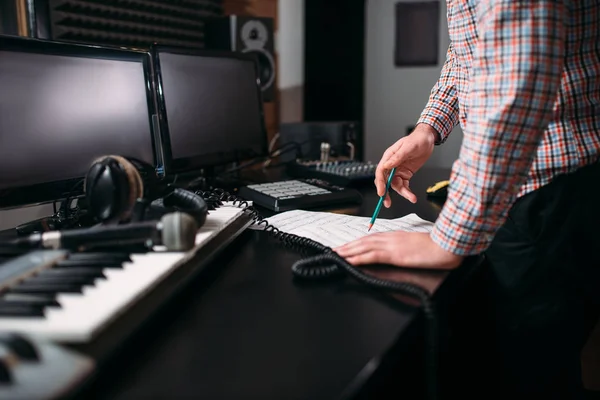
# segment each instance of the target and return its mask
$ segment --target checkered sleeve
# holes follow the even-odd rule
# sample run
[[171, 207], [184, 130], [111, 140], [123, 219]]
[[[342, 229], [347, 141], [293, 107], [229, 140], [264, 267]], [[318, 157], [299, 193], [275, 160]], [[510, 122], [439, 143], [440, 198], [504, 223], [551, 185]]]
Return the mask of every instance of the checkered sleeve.
[[432, 231], [432, 240], [446, 250], [459, 255], [479, 254], [487, 249], [497, 231], [504, 222], [521, 186], [525, 183], [538, 146], [550, 121], [562, 76], [565, 44], [567, 9], [560, 0], [483, 0], [478, 2], [476, 11], [478, 40], [474, 53], [467, 104], [468, 113], [460, 155], [452, 170], [447, 200]]
[[442, 68], [440, 77], [432, 89], [426, 106], [416, 123], [424, 123], [431, 126], [438, 132], [440, 139], [436, 144], [440, 144], [445, 142], [454, 127], [458, 124], [459, 112], [457, 92], [454, 84], [455, 66], [454, 55], [452, 45], [450, 45], [446, 55], [446, 60]]

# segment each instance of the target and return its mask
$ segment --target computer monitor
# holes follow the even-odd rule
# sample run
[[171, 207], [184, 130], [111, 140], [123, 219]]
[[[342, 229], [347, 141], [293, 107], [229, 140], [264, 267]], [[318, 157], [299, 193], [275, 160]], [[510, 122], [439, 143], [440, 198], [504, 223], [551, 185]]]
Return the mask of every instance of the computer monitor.
[[84, 45], [63, 43], [16, 37], [0, 36], [0, 172], [0, 209], [45, 202], [82, 194], [82, 185], [77, 185], [86, 174], [93, 160], [103, 155], [116, 154], [138, 160], [151, 166], [156, 166], [152, 124], [154, 104], [150, 70], [151, 58], [149, 53]]
[[152, 50], [155, 74], [161, 135], [167, 175], [193, 171], [266, 155], [268, 146], [265, 127], [257, 60], [253, 56], [240, 53], [200, 50], [179, 49], [170, 47], [154, 46]]

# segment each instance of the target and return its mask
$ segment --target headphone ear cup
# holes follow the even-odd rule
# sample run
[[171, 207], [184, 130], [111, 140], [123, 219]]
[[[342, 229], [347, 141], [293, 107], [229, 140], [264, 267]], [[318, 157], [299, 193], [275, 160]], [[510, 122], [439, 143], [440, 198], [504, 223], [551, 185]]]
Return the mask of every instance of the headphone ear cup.
[[208, 206], [202, 197], [192, 192], [179, 188], [175, 188], [170, 193], [163, 197], [152, 202], [147, 214], [152, 218], [157, 218], [162, 215], [169, 212], [178, 211], [186, 213], [192, 216], [200, 228], [205, 223], [208, 212]]
[[90, 168], [84, 183], [86, 199], [91, 213], [96, 219], [105, 223], [126, 221], [130, 219], [137, 199], [143, 196], [143, 184], [140, 176], [136, 168], [124, 158], [119, 156], [105, 156], [95, 161]]
[[98, 220], [105, 222], [111, 222], [119, 219], [125, 204], [128, 197], [128, 190], [127, 179], [119, 166], [117, 161], [109, 157], [104, 157], [95, 161], [90, 168], [85, 180], [85, 195], [90, 213]]
[[166, 196], [164, 202], [165, 206], [174, 208], [177, 210], [190, 214], [196, 221], [199, 227], [204, 226], [208, 212], [208, 205], [202, 197], [190, 191], [179, 188], [174, 188], [170, 194]]

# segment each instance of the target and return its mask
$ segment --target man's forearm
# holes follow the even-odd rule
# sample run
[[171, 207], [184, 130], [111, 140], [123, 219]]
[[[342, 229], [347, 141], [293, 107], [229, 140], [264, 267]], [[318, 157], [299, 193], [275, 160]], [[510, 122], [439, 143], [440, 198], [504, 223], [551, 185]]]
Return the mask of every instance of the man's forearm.
[[441, 137], [440, 132], [439, 132], [432, 126], [426, 123], [422, 122], [416, 125], [414, 131], [422, 131], [426, 132], [432, 136], [433, 138], [433, 143], [438, 143], [441, 141]]

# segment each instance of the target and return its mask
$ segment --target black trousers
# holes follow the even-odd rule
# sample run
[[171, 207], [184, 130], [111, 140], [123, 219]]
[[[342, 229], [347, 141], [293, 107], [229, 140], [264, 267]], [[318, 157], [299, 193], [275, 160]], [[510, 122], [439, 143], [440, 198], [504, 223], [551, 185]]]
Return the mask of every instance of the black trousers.
[[453, 353], [453, 392], [469, 398], [488, 399], [493, 398], [562, 399], [575, 400], [583, 398], [583, 387], [581, 379], [580, 352], [599, 317], [600, 305], [600, 164], [594, 164], [567, 175], [559, 176], [551, 183], [519, 199], [510, 210], [509, 216], [486, 253], [487, 264], [483, 268], [477, 294], [468, 299], [473, 311], [462, 316], [467, 328], [454, 334], [462, 336], [455, 343]]

